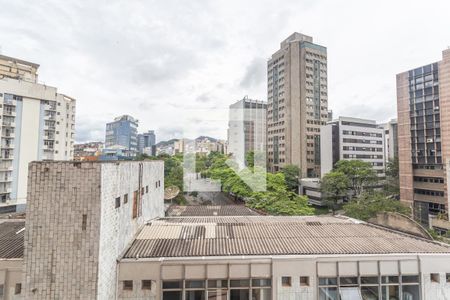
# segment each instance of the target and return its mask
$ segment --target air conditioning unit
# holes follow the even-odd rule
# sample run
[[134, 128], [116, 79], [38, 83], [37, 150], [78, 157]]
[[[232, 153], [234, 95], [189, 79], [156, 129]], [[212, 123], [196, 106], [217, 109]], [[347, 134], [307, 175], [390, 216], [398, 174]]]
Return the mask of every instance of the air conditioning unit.
[[433, 139], [432, 138], [428, 138], [427, 141], [427, 143], [432, 143], [433, 141]]

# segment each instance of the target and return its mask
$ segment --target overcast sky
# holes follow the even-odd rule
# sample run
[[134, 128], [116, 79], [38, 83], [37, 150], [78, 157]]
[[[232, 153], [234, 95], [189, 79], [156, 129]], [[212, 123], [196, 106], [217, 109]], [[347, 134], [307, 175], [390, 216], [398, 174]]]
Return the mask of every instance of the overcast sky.
[[[0, 44], [2, 54], [40, 63], [39, 80], [45, 84], [58, 87], [59, 92], [77, 98], [76, 141], [104, 140], [105, 123], [122, 114], [129, 114], [139, 119], [139, 130], [155, 129], [158, 141], [181, 136], [194, 137], [201, 134], [226, 139], [226, 120], [212, 122], [209, 112], [198, 113], [197, 109], [215, 109], [226, 112], [227, 106], [247, 95], [251, 98], [266, 100], [266, 61], [279, 47], [279, 42], [295, 31], [313, 36], [315, 42], [328, 47], [329, 105], [335, 117], [341, 115], [375, 119], [381, 122], [396, 116], [395, 74], [421, 65], [440, 60], [442, 50], [450, 46], [450, 1], [382, 0], [375, 1], [297, 0], [287, 1], [245, 0], [115, 1], [44, 1], [0, 0]], [[185, 118], [194, 111], [199, 117]]]

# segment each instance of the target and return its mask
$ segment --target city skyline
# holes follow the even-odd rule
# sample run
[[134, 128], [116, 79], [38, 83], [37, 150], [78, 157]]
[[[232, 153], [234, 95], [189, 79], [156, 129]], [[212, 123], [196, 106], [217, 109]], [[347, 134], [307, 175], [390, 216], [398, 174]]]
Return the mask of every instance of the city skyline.
[[[450, 21], [445, 15], [449, 5], [443, 1], [435, 1], [435, 5], [424, 8], [419, 1], [389, 3], [389, 11], [380, 3], [372, 4], [351, 2], [337, 15], [338, 4], [327, 1], [293, 1], [279, 7], [275, 1], [267, 1], [255, 8], [254, 3], [239, 4], [234, 2], [212, 6], [207, 3], [183, 3], [169, 9], [167, 4], [129, 4], [125, 8], [117, 2], [109, 6], [69, 3], [49, 5], [45, 4], [29, 6], [24, 2], [18, 1], [6, 4], [0, 23], [0, 35], [3, 54], [41, 63], [40, 78], [45, 78], [45, 84], [58, 87], [79, 100], [77, 118], [77, 142], [103, 139], [105, 123], [117, 115], [128, 114], [140, 120], [140, 128], [154, 129], [158, 134], [158, 140], [167, 140], [175, 137], [206, 135], [225, 139], [227, 124], [225, 120], [216, 124], [201, 124], [187, 120], [186, 123], [174, 122], [190, 108], [206, 107], [226, 110], [229, 105], [246, 95], [256, 99], [267, 100], [266, 73], [267, 58], [279, 47], [279, 42], [295, 31], [314, 36], [316, 42], [327, 46], [329, 55], [329, 106], [336, 116], [347, 115], [385, 122], [396, 116], [395, 75], [425, 61], [438, 61], [442, 50], [450, 44], [435, 28], [448, 28]], [[133, 14], [133, 21], [120, 26], [114, 21], [121, 16]], [[23, 17], [21, 23], [11, 28], [10, 24], [19, 12]], [[412, 22], [425, 14], [433, 23]], [[49, 18], [36, 19], [44, 11]], [[408, 13], [399, 13], [407, 3]], [[318, 15], [323, 22], [316, 21]], [[383, 23], [378, 21], [382, 15]], [[403, 24], [409, 24], [407, 30]]]

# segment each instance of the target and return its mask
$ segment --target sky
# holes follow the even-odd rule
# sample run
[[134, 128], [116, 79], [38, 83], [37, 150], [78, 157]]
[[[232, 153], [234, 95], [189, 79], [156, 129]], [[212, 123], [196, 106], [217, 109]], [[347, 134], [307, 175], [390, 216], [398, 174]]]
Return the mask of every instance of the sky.
[[334, 0], [248, 0], [193, 0], [137, 1], [133, 0], [83, 1], [76, 0], [50, 1], [0, 0], [0, 53], [40, 64], [38, 81], [58, 88], [58, 92], [77, 98], [76, 121], [76, 142], [104, 140], [105, 124], [121, 114], [129, 114], [139, 120], [139, 131], [155, 130], [158, 141], [175, 138], [205, 135], [225, 139], [227, 126], [226, 117], [228, 106], [247, 95], [253, 99], [266, 100], [266, 66], [268, 58], [278, 49], [281, 41], [296, 31], [312, 36], [315, 42], [328, 48], [328, 86], [329, 109], [333, 110], [334, 116], [348, 116], [374, 119], [382, 123], [396, 116], [395, 74], [440, 60], [442, 51], [450, 46], [450, 1], [384, 0], [373, 1], [361, 0], [338, 1]]

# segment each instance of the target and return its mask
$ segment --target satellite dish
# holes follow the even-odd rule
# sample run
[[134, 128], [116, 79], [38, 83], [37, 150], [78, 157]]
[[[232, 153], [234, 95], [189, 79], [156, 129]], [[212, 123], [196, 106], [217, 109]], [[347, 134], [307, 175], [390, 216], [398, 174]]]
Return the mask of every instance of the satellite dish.
[[179, 187], [175, 186], [170, 186], [166, 188], [165, 187], [164, 194], [164, 199], [167, 200], [171, 200], [176, 197], [179, 193], [180, 191]]

